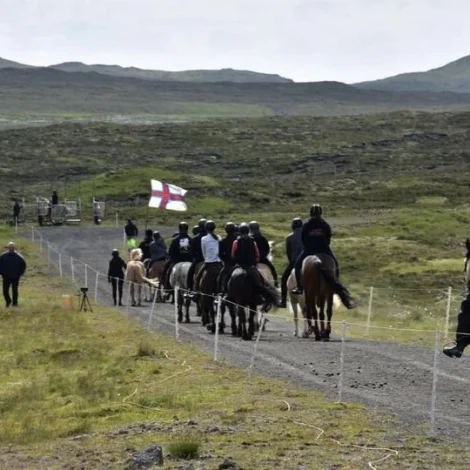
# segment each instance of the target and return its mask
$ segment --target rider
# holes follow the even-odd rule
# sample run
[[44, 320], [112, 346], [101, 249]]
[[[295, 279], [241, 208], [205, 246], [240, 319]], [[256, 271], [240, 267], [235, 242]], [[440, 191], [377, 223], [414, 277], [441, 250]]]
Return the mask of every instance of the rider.
[[460, 358], [462, 355], [464, 350], [470, 343], [470, 291], [468, 291], [464, 300], [462, 301], [459, 314], [458, 315], [458, 323], [456, 331], [456, 345], [452, 347], [446, 347], [443, 351], [447, 356]]
[[142, 251], [143, 255], [142, 257], [142, 261], [146, 261], [144, 260], [150, 259], [151, 255], [150, 254], [150, 244], [152, 243], [153, 239], [153, 232], [150, 228], [145, 231], [145, 236], [144, 240], [140, 243], [139, 247]]
[[169, 258], [166, 264], [162, 275], [164, 282], [165, 290], [170, 290], [171, 288], [169, 284], [169, 275], [171, 271], [171, 267], [180, 262], [191, 262], [192, 258], [190, 246], [191, 244], [191, 238], [188, 234], [189, 227], [187, 223], [182, 221], [178, 227], [179, 232], [172, 239], [169, 249]]
[[207, 233], [201, 240], [201, 247], [204, 260], [204, 264], [197, 274], [195, 281], [195, 287], [196, 295], [192, 296], [193, 300], [197, 300], [197, 294], [199, 291], [199, 287], [203, 272], [219, 266], [222, 263], [219, 255], [220, 251], [220, 238], [215, 234], [216, 224], [212, 220], [208, 220], [205, 224], [205, 229]]
[[226, 237], [221, 240], [220, 244], [220, 248], [219, 255], [224, 264], [224, 266], [219, 276], [219, 282], [218, 289], [220, 293], [224, 293], [224, 286], [226, 286], [226, 282], [228, 274], [232, 271], [232, 269], [235, 264], [232, 258], [232, 247], [234, 242], [237, 238], [236, 229], [236, 225], [232, 222], [227, 222], [225, 226]]
[[152, 264], [158, 261], [166, 260], [168, 255], [167, 252], [167, 248], [164, 240], [158, 231], [154, 231], [153, 234], [153, 240], [149, 246], [150, 252], [150, 261], [148, 267], [149, 271], [152, 265]]
[[136, 226], [132, 221], [131, 219], [128, 219], [126, 226], [125, 225], [124, 230], [128, 240], [132, 238], [136, 238], [138, 235], [138, 230]]
[[204, 261], [204, 257], [202, 251], [201, 242], [203, 237], [207, 234], [205, 226], [207, 219], [201, 218], [198, 223], [199, 232], [192, 238], [191, 243], [192, 264], [188, 272], [187, 286], [189, 291], [193, 291], [194, 285], [194, 279], [195, 271], [197, 264]]
[[199, 225], [194, 225], [192, 229], [192, 233], [193, 237], [194, 237], [200, 233], [200, 229]]
[[291, 224], [292, 232], [286, 237], [285, 242], [286, 255], [288, 260], [288, 264], [283, 273], [281, 280], [281, 308], [286, 308], [287, 300], [287, 282], [297, 259], [302, 252], [303, 248], [302, 241], [302, 230], [303, 224], [302, 219], [297, 217], [293, 219]]
[[271, 271], [275, 283], [275, 287], [278, 287], [278, 276], [275, 268], [271, 262], [268, 258], [270, 251], [270, 246], [268, 240], [261, 234], [259, 225], [256, 221], [252, 221], [249, 225], [250, 232], [258, 247], [260, 256], [260, 260], [259, 262], [267, 265]]
[[322, 207], [318, 204], [312, 204], [310, 211], [310, 220], [303, 225], [301, 236], [302, 235], [303, 250], [295, 262], [295, 272], [297, 287], [292, 290], [292, 294], [300, 294], [304, 291], [301, 281], [301, 275], [302, 263], [307, 256], [318, 254], [325, 254], [331, 256], [335, 262], [336, 270], [335, 274], [338, 279], [339, 271], [338, 263], [330, 247], [332, 233], [329, 225], [322, 217]]

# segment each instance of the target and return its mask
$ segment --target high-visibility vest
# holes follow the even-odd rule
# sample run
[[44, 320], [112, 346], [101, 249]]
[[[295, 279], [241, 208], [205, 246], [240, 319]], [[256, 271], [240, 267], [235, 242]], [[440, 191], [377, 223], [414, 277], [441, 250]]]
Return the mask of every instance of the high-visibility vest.
[[136, 248], [136, 239], [134, 238], [129, 238], [127, 242], [127, 249], [130, 251]]

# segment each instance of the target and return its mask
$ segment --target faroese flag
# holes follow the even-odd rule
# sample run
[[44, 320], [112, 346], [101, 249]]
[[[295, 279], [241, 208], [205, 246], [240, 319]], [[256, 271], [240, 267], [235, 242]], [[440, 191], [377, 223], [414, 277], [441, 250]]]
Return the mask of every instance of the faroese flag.
[[151, 197], [149, 203], [149, 207], [178, 211], [187, 211], [187, 207], [184, 201], [184, 196], [188, 191], [175, 185], [165, 183], [155, 180], [151, 180], [151, 189], [152, 187]]

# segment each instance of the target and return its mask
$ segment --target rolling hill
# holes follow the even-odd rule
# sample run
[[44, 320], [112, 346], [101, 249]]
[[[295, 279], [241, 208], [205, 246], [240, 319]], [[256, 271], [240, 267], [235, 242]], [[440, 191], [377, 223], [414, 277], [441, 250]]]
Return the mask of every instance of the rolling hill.
[[20, 63], [2, 58], [0, 56], [0, 69], [7, 68], [20, 68], [22, 69], [27, 68], [31, 68], [32, 66]]
[[393, 91], [416, 91], [449, 92], [470, 93], [470, 56], [466, 56], [441, 67], [424, 72], [406, 73], [378, 80], [370, 81], [355, 84], [353, 85], [363, 89], [371, 89]]

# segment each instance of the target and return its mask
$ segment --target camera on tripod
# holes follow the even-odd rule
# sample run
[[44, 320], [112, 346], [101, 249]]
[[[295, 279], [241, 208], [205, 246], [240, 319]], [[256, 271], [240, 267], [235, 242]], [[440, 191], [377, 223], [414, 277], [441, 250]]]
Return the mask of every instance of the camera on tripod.
[[80, 289], [82, 293], [84, 293], [88, 292], [88, 287], [81, 287]]
[[81, 297], [80, 306], [80, 311], [89, 311], [93, 312], [87, 293], [88, 291], [88, 287], [80, 287], [81, 294], [78, 295]]

